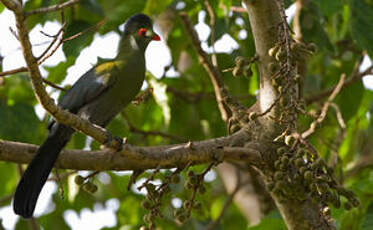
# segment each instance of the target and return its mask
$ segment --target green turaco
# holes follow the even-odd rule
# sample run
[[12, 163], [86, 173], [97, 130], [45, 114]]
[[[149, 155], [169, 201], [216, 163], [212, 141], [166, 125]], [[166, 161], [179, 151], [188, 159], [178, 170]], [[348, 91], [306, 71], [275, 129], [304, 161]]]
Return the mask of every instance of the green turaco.
[[[107, 125], [123, 108], [131, 102], [139, 91], [143, 83], [145, 75], [145, 49], [152, 40], [160, 40], [159, 36], [153, 32], [152, 25], [150, 18], [143, 14], [135, 14], [126, 21], [124, 31], [119, 44], [119, 51], [115, 59], [99, 64], [94, 67], [84, 74], [65, 94], [59, 102], [59, 106], [93, 123], [103, 127]], [[59, 154], [74, 133], [73, 129], [57, 122], [53, 121], [48, 127], [49, 131], [49, 135], [43, 144], [38, 149], [35, 156], [24, 173], [17, 187], [14, 197], [13, 207], [15, 213], [25, 218], [32, 217], [38, 197]]]

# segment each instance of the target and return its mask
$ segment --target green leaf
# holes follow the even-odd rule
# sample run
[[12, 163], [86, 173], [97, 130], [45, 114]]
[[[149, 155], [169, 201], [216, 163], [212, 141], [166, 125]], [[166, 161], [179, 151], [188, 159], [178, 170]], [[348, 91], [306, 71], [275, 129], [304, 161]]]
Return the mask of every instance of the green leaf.
[[321, 0], [315, 0], [314, 3], [319, 7], [323, 14], [327, 16], [331, 16], [336, 13], [342, 12], [343, 5], [343, 1], [339, 0], [327, 0], [329, 1]]
[[52, 66], [44, 66], [47, 72], [48, 70], [48, 75], [47, 80], [57, 84], [62, 82], [65, 78], [67, 74], [67, 69], [74, 64], [76, 59], [74, 57], [70, 56], [71, 57], [67, 57], [67, 60], [59, 63], [58, 65]]
[[[62, 47], [65, 54], [67, 58], [72, 57], [77, 57], [83, 49], [91, 43], [93, 39], [93, 33], [89, 31], [85, 31], [83, 34], [71, 40], [64, 42]], [[84, 21], [72, 21], [67, 27], [65, 36], [66, 38], [70, 36], [76, 35], [76, 34], [85, 30], [86, 29], [91, 27], [92, 25]]]
[[121, 115], [122, 114], [119, 114], [110, 122], [107, 128], [113, 135], [123, 137], [128, 135], [128, 131], [126, 128], [125, 122], [124, 121]]
[[172, 3], [172, 0], [148, 0], [146, 3], [145, 10], [144, 8], [144, 13], [150, 15], [157, 15], [164, 11], [168, 5]]
[[[56, 12], [52, 12], [41, 14], [35, 14], [28, 17], [26, 21], [27, 25], [27, 27], [29, 30], [33, 29], [35, 25], [39, 24], [43, 25], [48, 21], [58, 20], [60, 18], [60, 14], [57, 10]], [[49, 6], [54, 5], [60, 3], [56, 0], [30, 0], [25, 3], [25, 4], [24, 8], [26, 12], [40, 8]]]
[[216, 199], [211, 206], [211, 212], [210, 210], [211, 215], [211, 219], [213, 220], [217, 219], [220, 214], [224, 204], [224, 199]]
[[181, 22], [179, 17], [176, 17], [175, 19], [173, 28], [170, 33], [167, 40], [167, 44], [170, 48], [171, 55], [172, 59], [172, 61], [175, 65], [178, 63], [180, 56], [181, 53], [189, 47], [191, 49], [190, 45], [189, 40], [186, 39], [187, 35], [186, 35], [184, 30], [182, 27]]
[[305, 41], [308, 42], [315, 42], [320, 49], [325, 49], [333, 53], [334, 49], [334, 48], [331, 42], [328, 34], [326, 33], [322, 23], [322, 17], [317, 6], [313, 3], [311, 1], [308, 5], [307, 9], [301, 11], [301, 15], [300, 17], [302, 33]]
[[147, 74], [147, 76], [148, 80], [147, 80], [153, 89], [153, 94], [156, 101], [158, 105], [162, 108], [164, 119], [165, 125], [169, 125], [171, 119], [171, 115], [168, 97], [166, 92], [167, 86], [167, 85], [159, 81], [153, 76], [151, 74]]
[[66, 148], [79, 149], [83, 149], [85, 147], [86, 137], [87, 139], [86, 135], [79, 132], [76, 132], [72, 137], [68, 144]]
[[253, 76], [250, 77], [249, 92], [252, 95], [256, 95], [257, 91], [259, 88], [259, 83], [258, 79], [259, 79], [257, 67], [256, 69], [256, 65], [253, 69], [252, 67], [253, 72]]
[[44, 127], [41, 126], [32, 106], [24, 104], [17, 103], [12, 106], [9, 106], [3, 102], [0, 102], [0, 138], [14, 141], [18, 141], [32, 143], [39, 143], [44, 132]]
[[361, 229], [363, 230], [367, 230], [372, 229], [373, 223], [373, 203], [371, 203], [367, 209], [367, 212], [364, 219], [361, 224]]
[[286, 0], [284, 1], [285, 5], [285, 9], [286, 9], [291, 5], [293, 4], [293, 1], [291, 0]]
[[359, 229], [363, 216], [363, 210], [355, 208], [351, 210], [346, 212], [341, 215], [341, 225], [339, 229], [342, 230], [344, 230]]
[[91, 24], [92, 24], [96, 23], [104, 18], [104, 12], [100, 5], [95, 1], [80, 1], [79, 4], [74, 5], [74, 20], [85, 21]]
[[337, 95], [336, 101], [338, 104], [340, 108], [343, 115], [344, 120], [347, 121], [353, 117], [356, 113], [357, 112], [361, 102], [364, 95], [364, 86], [362, 82], [358, 81], [345, 90], [342, 90], [338, 96]]
[[[0, 175], [2, 175], [0, 178], [0, 184], [1, 182], [0, 191], [0, 197], [4, 197], [13, 193], [15, 187], [18, 181], [17, 169], [15, 164], [3, 162], [0, 162]], [[7, 203], [0, 203], [0, 206], [6, 205]], [[10, 203], [10, 199], [9, 201], [8, 203]]]
[[[365, 140], [361, 138], [365, 136], [372, 138], [372, 134], [371, 134], [373, 127], [373, 117], [368, 117], [367, 115], [368, 113], [372, 114], [372, 110], [373, 92], [366, 90], [365, 89], [363, 98], [361, 102], [360, 101], [360, 106], [355, 116], [351, 118], [347, 123], [346, 121], [347, 128], [346, 137], [343, 142], [338, 152], [343, 161], [346, 165], [354, 159], [356, 159], [356, 157], [363, 149], [367, 149], [369, 147], [364, 147], [363, 143], [369, 143], [373, 140]], [[365, 134], [362, 132], [366, 132]]]
[[142, 12], [145, 6], [146, 2], [147, 1], [131, 0], [124, 1], [120, 0], [114, 0], [110, 1], [98, 0], [98, 2], [101, 6], [106, 16], [107, 20], [104, 25], [100, 28], [100, 32], [102, 33], [106, 33], [110, 31], [118, 29], [118, 26], [122, 24], [131, 16], [136, 13]]
[[4, 78], [4, 85], [0, 87], [0, 99], [7, 101], [7, 104], [12, 105], [19, 103], [34, 105], [36, 102], [35, 97], [33, 93], [29, 78], [24, 74], [17, 74], [7, 78]]
[[5, 8], [6, 7], [2, 4], [0, 4], [0, 14]]
[[278, 212], [279, 211], [273, 211], [264, 218], [261, 220], [260, 224], [257, 225], [252, 227], [249, 227], [248, 230], [259, 230], [268, 229], [285, 230], [287, 229], [285, 224], [280, 215]]
[[350, 17], [351, 32], [354, 39], [357, 45], [363, 49], [367, 50], [370, 56], [373, 57], [373, 48], [372, 44], [373, 42], [373, 31], [371, 28], [373, 24], [373, 3], [363, 0], [349, 0], [349, 4], [351, 12]]

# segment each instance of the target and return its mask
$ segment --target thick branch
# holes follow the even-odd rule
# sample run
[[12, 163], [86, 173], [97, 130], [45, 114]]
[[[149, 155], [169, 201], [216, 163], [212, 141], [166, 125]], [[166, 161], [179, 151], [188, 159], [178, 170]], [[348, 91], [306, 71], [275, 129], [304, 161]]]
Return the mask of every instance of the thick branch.
[[[239, 132], [231, 136], [218, 138], [199, 142], [191, 142], [182, 144], [151, 147], [139, 147], [125, 144], [122, 151], [118, 153], [110, 149], [106, 149], [98, 151], [66, 150], [62, 151], [55, 167], [66, 169], [85, 170], [133, 170], [150, 169], [159, 167], [164, 168], [170, 168], [185, 165], [190, 162], [193, 164], [198, 164], [221, 160], [238, 161], [245, 162], [256, 165], [261, 160], [259, 151], [253, 149], [230, 147], [226, 147], [239, 138], [243, 142], [249, 138], [245, 132]], [[0, 160], [19, 163], [26, 163], [30, 162], [34, 155], [38, 146], [30, 144], [0, 140]]]
[[[274, 59], [268, 55], [268, 50], [273, 47], [274, 47], [278, 40], [278, 26], [281, 21], [280, 13], [274, 0], [266, 0], [264, 1], [244, 1], [247, 9], [253, 34], [254, 36], [256, 52], [259, 58], [257, 62], [259, 68], [260, 78], [259, 104], [261, 112], [265, 111], [273, 105], [278, 97], [276, 87], [272, 85], [271, 73], [268, 68], [268, 64]], [[277, 109], [275, 105], [268, 114], [276, 118]]]
[[8, 9], [13, 11], [16, 12], [20, 12], [22, 10], [22, 6], [21, 5], [18, 1], [12, 0], [1, 0], [1, 1]]
[[[264, 158], [273, 156], [277, 148], [270, 139], [274, 135], [284, 132], [284, 128], [296, 129], [294, 123], [296, 120], [296, 112], [294, 109], [296, 104], [297, 94], [296, 86], [293, 76], [295, 74], [290, 62], [290, 46], [291, 38], [287, 27], [282, 0], [269, 0], [253, 1], [245, 0], [244, 2], [247, 9], [255, 42], [256, 52], [259, 58], [258, 65], [260, 76], [260, 80], [259, 103], [261, 112], [266, 111], [273, 106], [269, 113], [265, 115], [266, 120], [263, 120], [262, 137], [260, 140], [262, 146], [269, 138], [267, 155], [263, 156]], [[291, 197], [284, 199], [279, 194], [271, 192], [271, 195], [283, 217], [288, 229], [292, 230], [321, 229], [334, 229], [320, 213], [320, 206], [309, 199], [300, 201]], [[285, 72], [280, 72], [281, 76], [285, 83], [281, 83], [282, 90], [278, 89], [272, 82], [272, 74], [269, 68], [271, 62], [275, 61], [273, 57], [270, 57], [268, 51], [277, 44], [280, 44], [286, 55], [286, 59], [281, 62], [281, 68], [284, 67]], [[290, 125], [288, 126], [284, 121], [280, 123], [275, 121], [288, 110], [292, 112], [288, 113], [285, 121]], [[264, 179], [272, 180], [271, 175], [264, 171], [263, 173]], [[282, 96], [284, 99], [283, 103], [275, 102]], [[285, 105], [291, 105], [288, 109]]]

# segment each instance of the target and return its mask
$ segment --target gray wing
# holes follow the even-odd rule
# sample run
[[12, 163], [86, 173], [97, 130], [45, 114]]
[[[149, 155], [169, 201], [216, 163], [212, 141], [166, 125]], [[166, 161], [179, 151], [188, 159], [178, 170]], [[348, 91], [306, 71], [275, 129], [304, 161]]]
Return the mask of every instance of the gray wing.
[[[62, 108], [67, 110], [74, 114], [78, 113], [79, 109], [92, 101], [97, 98], [104, 92], [110, 88], [115, 82], [116, 61], [108, 62], [96, 66], [87, 72], [76, 81], [72, 87], [62, 96], [58, 104]], [[50, 130], [55, 122], [53, 119], [48, 125], [48, 129]]]
[[58, 105], [62, 108], [68, 110], [73, 113], [77, 113], [82, 107], [101, 95], [105, 91], [115, 82], [115, 74], [112, 73], [113, 69], [105, 71], [96, 71], [104, 64], [102, 64], [93, 68], [87, 72], [66, 92], [62, 97]]

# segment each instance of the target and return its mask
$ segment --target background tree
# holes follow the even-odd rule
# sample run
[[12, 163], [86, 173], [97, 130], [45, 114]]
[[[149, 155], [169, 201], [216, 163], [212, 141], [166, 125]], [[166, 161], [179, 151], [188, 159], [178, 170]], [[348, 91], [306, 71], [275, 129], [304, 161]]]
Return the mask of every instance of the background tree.
[[[372, 92], [363, 87], [362, 78], [372, 73], [373, 66], [360, 69], [364, 56], [373, 54], [372, 43], [373, 3], [367, 0], [329, 1], [313, 1], [299, 0], [295, 2], [296, 12], [288, 27], [284, 10], [294, 2], [277, 0], [213, 1], [130, 0], [126, 1], [27, 1], [24, 5], [17, 0], [1, 0], [0, 11], [6, 8], [14, 12], [17, 26], [11, 30], [20, 42], [27, 66], [17, 69], [1, 72], [0, 102], [0, 158], [1, 184], [0, 193], [2, 206], [10, 204], [12, 194], [23, 168], [20, 164], [29, 162], [36, 148], [46, 134], [45, 129], [49, 114], [40, 122], [35, 114], [35, 105], [39, 103], [57, 120], [80, 131], [69, 144], [69, 149], [81, 149], [88, 145], [89, 150], [64, 150], [56, 166], [62, 169], [49, 179], [58, 182], [60, 190], [68, 198], [62, 199], [57, 191], [53, 197], [56, 207], [47, 214], [29, 221], [19, 220], [16, 229], [37, 229], [40, 224], [45, 229], [68, 229], [64, 214], [67, 210], [79, 212], [84, 208], [93, 208], [97, 202], [105, 205], [113, 198], [119, 201], [119, 207], [116, 211], [117, 224], [111, 229], [138, 228], [182, 229], [365, 229], [372, 227], [372, 152], [368, 145], [372, 140]], [[95, 33], [104, 34], [114, 30], [120, 34], [119, 25], [135, 12], [145, 12], [155, 19], [171, 52], [172, 63], [166, 67], [164, 76], [159, 79], [147, 73], [148, 89], [104, 130], [56, 107], [45, 90], [46, 86], [58, 92], [65, 91], [59, 85], [64, 79], [68, 68], [74, 64], [81, 51], [91, 43]], [[34, 57], [28, 33], [34, 26], [56, 20], [62, 25], [57, 34], [42, 33], [51, 37], [51, 45], [39, 56]], [[201, 11], [206, 13], [206, 23], [211, 31], [207, 40], [208, 49], [202, 49], [200, 39], [193, 28]], [[108, 132], [128, 139], [120, 154], [108, 149], [99, 150], [100, 144], [105, 142]], [[39, 66], [61, 46], [67, 60], [47, 68], [48, 76], [41, 76]], [[229, 53], [216, 53], [212, 45], [228, 34], [240, 46]], [[206, 174], [211, 170], [218, 172], [219, 177], [212, 180], [206, 180]], [[127, 186], [142, 188], [147, 196], [127, 190]], [[178, 77], [169, 77], [168, 70], [171, 66], [179, 73]], [[114, 173], [119, 170], [133, 170], [132, 176]], [[91, 170], [92, 172], [76, 176], [78, 170]], [[90, 143], [82, 133], [90, 136], [95, 140]]]

